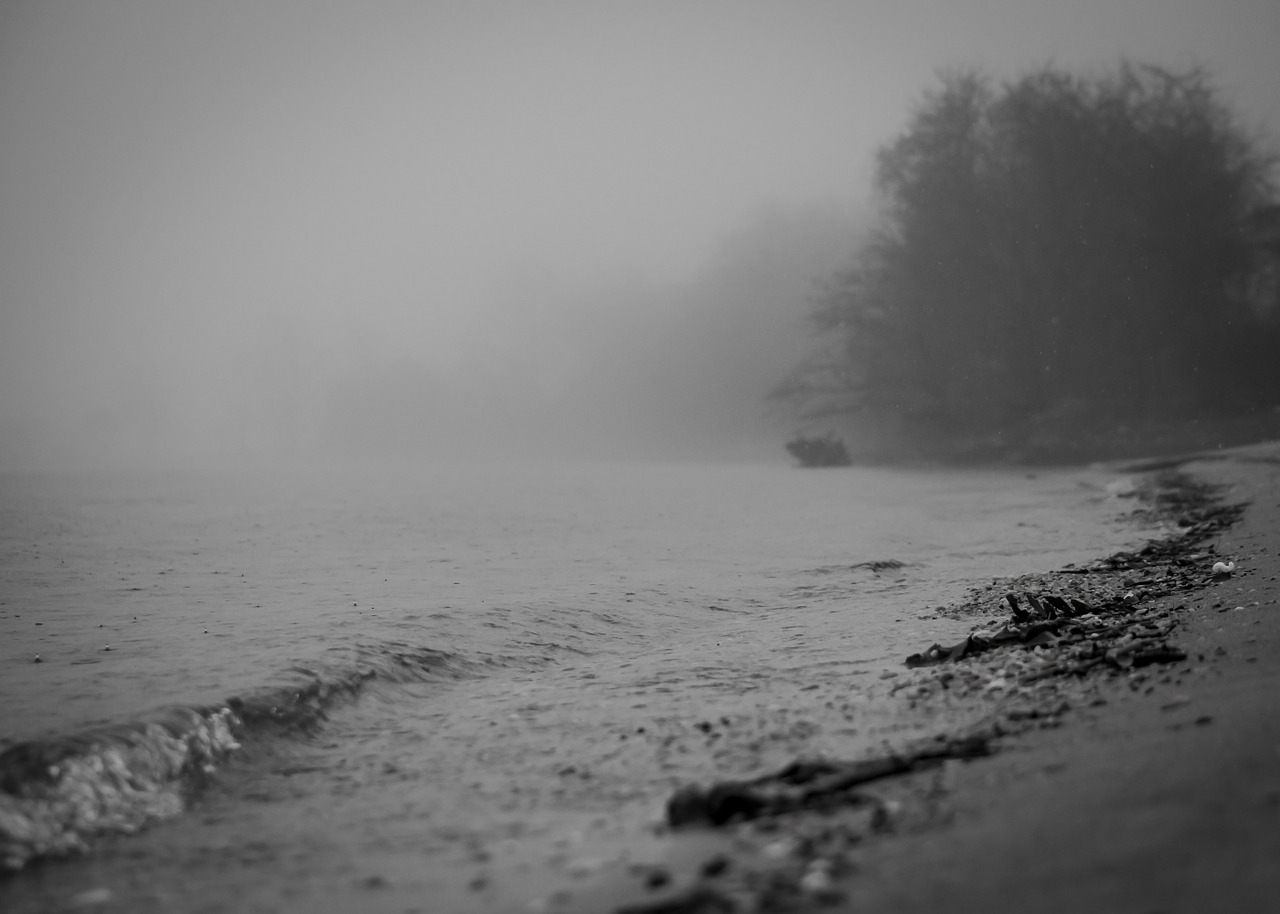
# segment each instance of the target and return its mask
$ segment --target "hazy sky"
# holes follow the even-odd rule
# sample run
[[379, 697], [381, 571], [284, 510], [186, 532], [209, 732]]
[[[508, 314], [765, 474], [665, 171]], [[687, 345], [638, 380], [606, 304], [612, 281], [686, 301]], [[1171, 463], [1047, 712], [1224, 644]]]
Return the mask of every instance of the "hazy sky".
[[769, 204], [856, 203], [868, 193], [872, 151], [902, 128], [910, 105], [944, 67], [972, 64], [1004, 76], [1050, 61], [1069, 67], [1108, 67], [1121, 55], [1171, 65], [1203, 63], [1248, 122], [1280, 132], [1280, 6], [1276, 0], [846, 0], [842, 2], [425, 2], [0, 0], [0, 465], [143, 452], [155, 446], [177, 455], [281, 438], [306, 447], [307, 417], [333, 379], [376, 362], [407, 363], [456, 380], [517, 324], [521, 276], [576, 290], [620, 282], [681, 283], [695, 274], [722, 238]]

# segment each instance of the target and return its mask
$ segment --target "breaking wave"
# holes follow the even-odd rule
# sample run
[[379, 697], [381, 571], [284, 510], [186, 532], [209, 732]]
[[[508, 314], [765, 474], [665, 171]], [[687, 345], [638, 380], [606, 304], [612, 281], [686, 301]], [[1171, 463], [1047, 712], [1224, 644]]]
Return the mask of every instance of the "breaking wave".
[[108, 833], [132, 833], [151, 820], [182, 814], [193, 791], [248, 739], [313, 733], [332, 708], [355, 698], [374, 682], [389, 687], [408, 682], [448, 681], [483, 674], [485, 668], [529, 665], [530, 661], [506, 657], [468, 659], [456, 654], [400, 644], [363, 645], [360, 665], [340, 671], [293, 667], [282, 677], [283, 683], [203, 707], [170, 706], [125, 723], [20, 743], [0, 752], [0, 872], [15, 872], [34, 859], [85, 851], [89, 838]]

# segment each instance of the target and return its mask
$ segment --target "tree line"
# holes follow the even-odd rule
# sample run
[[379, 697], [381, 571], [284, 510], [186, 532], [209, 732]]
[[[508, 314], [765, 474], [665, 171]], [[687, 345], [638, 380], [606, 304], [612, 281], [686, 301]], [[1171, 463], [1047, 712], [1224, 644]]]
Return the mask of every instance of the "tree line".
[[849, 416], [924, 451], [1001, 450], [1132, 422], [1182, 420], [1215, 412], [1247, 413], [1280, 404], [1280, 309], [1277, 304], [1280, 226], [1273, 153], [1235, 118], [1204, 72], [1126, 63], [1092, 78], [1048, 66], [1001, 85], [977, 71], [952, 72], [923, 97], [902, 134], [878, 151], [876, 185], [881, 207], [877, 226], [845, 268], [830, 278], [813, 303], [813, 319], [825, 345], [775, 390], [775, 396], [798, 402], [807, 417]]

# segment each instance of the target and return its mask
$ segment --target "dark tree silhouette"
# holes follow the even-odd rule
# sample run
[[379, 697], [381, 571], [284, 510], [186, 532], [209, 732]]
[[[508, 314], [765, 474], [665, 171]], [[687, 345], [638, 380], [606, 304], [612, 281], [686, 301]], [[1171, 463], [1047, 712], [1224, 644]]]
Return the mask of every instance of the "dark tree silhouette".
[[1064, 435], [1083, 423], [1185, 418], [1223, 409], [1243, 411], [1280, 401], [1275, 311], [1242, 290], [1256, 289], [1260, 263], [1274, 270], [1275, 252], [1259, 242], [1259, 221], [1275, 211], [1274, 158], [1236, 122], [1201, 70], [1180, 71], [1127, 63], [1101, 78], [1085, 78], [1047, 67], [998, 88], [977, 72], [950, 73], [923, 99], [902, 136], [880, 150], [876, 182], [884, 205], [879, 229], [817, 299], [813, 316], [828, 346], [781, 385], [777, 395], [801, 399], [811, 413], [850, 411], [880, 418], [920, 442], [1017, 442], [1051, 428]]

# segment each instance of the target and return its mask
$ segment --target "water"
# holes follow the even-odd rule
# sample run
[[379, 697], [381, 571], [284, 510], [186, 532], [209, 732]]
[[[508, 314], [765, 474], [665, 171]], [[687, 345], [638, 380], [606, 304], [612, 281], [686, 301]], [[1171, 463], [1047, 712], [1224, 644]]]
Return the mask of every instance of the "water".
[[[726, 715], [786, 714], [784, 691], [834, 687], [849, 677], [898, 668], [905, 654], [959, 633], [961, 625], [928, 613], [980, 580], [1084, 561], [1142, 541], [1151, 531], [1116, 519], [1133, 505], [1115, 496], [1127, 483], [1104, 470], [1047, 472], [838, 470], [805, 472], [781, 465], [509, 465], [505, 464], [272, 473], [83, 476], [13, 475], [0, 478], [0, 747], [90, 733], [73, 747], [147, 743], [139, 724], [160, 707], [195, 707], [201, 716], [166, 722], [170, 741], [203, 726], [201, 766], [232, 764], [242, 781], [256, 778], [254, 759], [209, 722], [233, 695], [278, 711], [306, 684], [364, 696], [343, 704], [323, 730], [327, 771], [359, 757], [371, 766], [413, 765], [453, 777], [508, 778], [535, 755], [588, 747], [599, 730], [637, 713], [661, 721], [721, 702]], [[111, 791], [98, 824], [181, 811], [183, 799], [151, 783], [187, 774], [149, 767], [143, 798]], [[538, 727], [480, 751], [496, 722], [526, 719], [529, 706], [547, 712]], [[595, 798], [615, 804], [646, 777], [633, 760], [618, 763], [616, 788]], [[440, 800], [463, 829], [486, 816], [465, 802]], [[717, 764], [758, 764], [769, 752], [758, 747], [718, 757]], [[313, 815], [317, 799], [302, 791], [292, 801], [295, 823]], [[314, 732], [295, 742], [296, 751], [317, 752]], [[796, 736], [805, 747], [838, 731]], [[877, 571], [863, 564], [890, 560], [904, 565]], [[169, 767], [189, 768], [190, 756], [175, 755]], [[751, 704], [755, 689], [776, 698]], [[559, 794], [538, 787], [550, 807]]]

